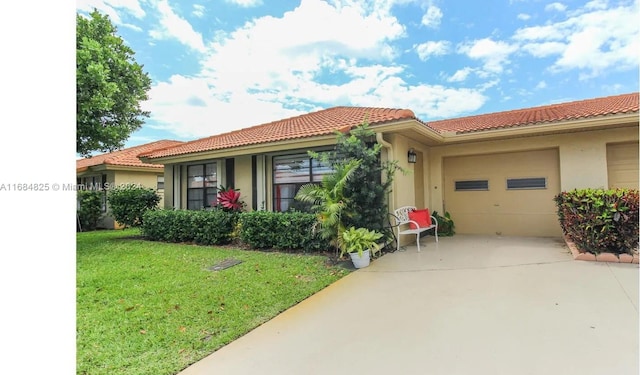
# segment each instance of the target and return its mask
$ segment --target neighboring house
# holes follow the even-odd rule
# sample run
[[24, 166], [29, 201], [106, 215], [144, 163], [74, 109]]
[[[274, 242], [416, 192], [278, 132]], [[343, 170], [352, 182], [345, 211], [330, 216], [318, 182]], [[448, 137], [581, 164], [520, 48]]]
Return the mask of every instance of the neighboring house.
[[336, 140], [334, 130], [345, 132], [367, 119], [378, 143], [383, 145], [383, 160], [398, 160], [400, 165], [412, 173], [396, 175], [389, 204], [391, 210], [400, 206], [413, 205], [450, 213], [459, 233], [535, 236], [557, 236], [561, 234], [553, 198], [558, 192], [581, 188], [638, 187], [638, 93], [627, 94], [426, 123], [420, 120], [408, 109], [336, 107], [189, 142], [178, 146], [140, 155], [145, 162], [165, 165], [165, 208], [202, 209], [215, 200], [216, 188], [221, 185], [239, 188], [249, 209], [282, 211], [291, 206], [297, 189], [304, 183], [320, 180], [327, 168], [307, 156], [307, 150], [321, 151], [332, 148]]
[[[139, 154], [174, 146], [181, 144], [183, 142], [168, 140], [162, 140], [146, 144], [77, 160], [76, 165], [77, 183], [79, 188], [100, 190], [104, 192], [102, 210], [105, 214], [98, 224], [99, 228], [113, 229], [119, 227], [108, 213], [106, 194], [109, 188], [115, 186], [122, 186], [126, 184], [137, 184], [157, 190], [159, 195], [163, 198], [164, 192], [164, 170], [163, 165], [144, 163], [138, 158]], [[164, 199], [161, 199], [160, 206], [164, 207]]]

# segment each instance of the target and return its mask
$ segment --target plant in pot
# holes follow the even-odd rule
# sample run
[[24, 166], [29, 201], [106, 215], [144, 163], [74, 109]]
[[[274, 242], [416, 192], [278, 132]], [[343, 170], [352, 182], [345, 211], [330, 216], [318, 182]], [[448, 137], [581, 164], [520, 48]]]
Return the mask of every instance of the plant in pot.
[[360, 268], [367, 267], [370, 262], [370, 254], [371, 250], [379, 250], [380, 246], [377, 241], [384, 236], [383, 234], [375, 231], [369, 230], [365, 228], [359, 228], [351, 227], [348, 229], [341, 232], [339, 240], [339, 246], [342, 252], [341, 257], [345, 252], [349, 254], [353, 263], [356, 268]]

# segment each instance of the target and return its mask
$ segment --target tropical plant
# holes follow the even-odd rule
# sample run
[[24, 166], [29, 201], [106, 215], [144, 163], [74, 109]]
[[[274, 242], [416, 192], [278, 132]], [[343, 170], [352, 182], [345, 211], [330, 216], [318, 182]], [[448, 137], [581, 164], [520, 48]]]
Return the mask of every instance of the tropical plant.
[[376, 141], [376, 133], [367, 127], [369, 122], [365, 121], [346, 134], [336, 131], [337, 143], [334, 151], [320, 155], [312, 154], [313, 157], [321, 157], [323, 161], [332, 165], [354, 159], [361, 160], [360, 167], [354, 172], [354, 176], [346, 183], [343, 194], [346, 199], [347, 205], [344, 210], [349, 214], [344, 216], [344, 225], [348, 227], [365, 228], [383, 233], [386, 238], [391, 238], [392, 232], [388, 225], [388, 197], [390, 193], [395, 172], [407, 173], [398, 165], [398, 161], [381, 161], [381, 155], [382, 145]]
[[243, 210], [245, 206], [244, 202], [240, 200], [240, 193], [239, 189], [229, 188], [223, 187], [225, 186], [220, 186], [217, 196], [217, 206], [223, 210], [229, 212], [239, 212]]
[[444, 216], [439, 215], [438, 211], [433, 211], [432, 216], [435, 216], [438, 226], [438, 236], [453, 236], [455, 233], [455, 224], [451, 217], [450, 212], [445, 212]]
[[311, 210], [317, 214], [317, 222], [315, 228], [322, 238], [328, 240], [331, 245], [342, 252], [341, 243], [340, 239], [345, 227], [343, 222], [345, 213], [344, 210], [348, 203], [348, 199], [344, 194], [345, 187], [348, 182], [354, 175], [356, 171], [361, 165], [361, 160], [353, 159], [344, 162], [335, 164], [333, 173], [328, 174], [323, 177], [321, 184], [316, 184], [312, 183], [303, 185], [296, 195], [295, 199], [312, 204]]
[[349, 227], [349, 229], [343, 231], [340, 240], [342, 242], [341, 246], [342, 250], [341, 257], [345, 253], [358, 253], [359, 257], [363, 257], [363, 252], [367, 250], [379, 250], [380, 246], [377, 241], [384, 236], [383, 234], [378, 232], [369, 230], [365, 228], [361, 228]]

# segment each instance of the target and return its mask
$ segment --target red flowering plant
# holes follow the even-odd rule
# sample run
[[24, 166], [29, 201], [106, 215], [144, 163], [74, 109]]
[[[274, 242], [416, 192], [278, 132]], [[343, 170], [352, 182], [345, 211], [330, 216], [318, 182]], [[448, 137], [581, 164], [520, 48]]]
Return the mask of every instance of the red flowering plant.
[[239, 212], [243, 210], [245, 206], [244, 202], [240, 200], [240, 194], [239, 189], [227, 188], [223, 186], [220, 186], [217, 196], [217, 203], [216, 205], [218, 208], [228, 212]]

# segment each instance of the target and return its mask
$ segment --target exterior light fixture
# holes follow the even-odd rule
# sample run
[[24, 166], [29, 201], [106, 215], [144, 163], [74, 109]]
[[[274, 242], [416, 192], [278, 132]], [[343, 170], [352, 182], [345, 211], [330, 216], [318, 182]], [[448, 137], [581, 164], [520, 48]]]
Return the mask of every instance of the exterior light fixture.
[[414, 149], [412, 148], [410, 148], [408, 152], [408, 163], [416, 163], [417, 159], [417, 155]]

